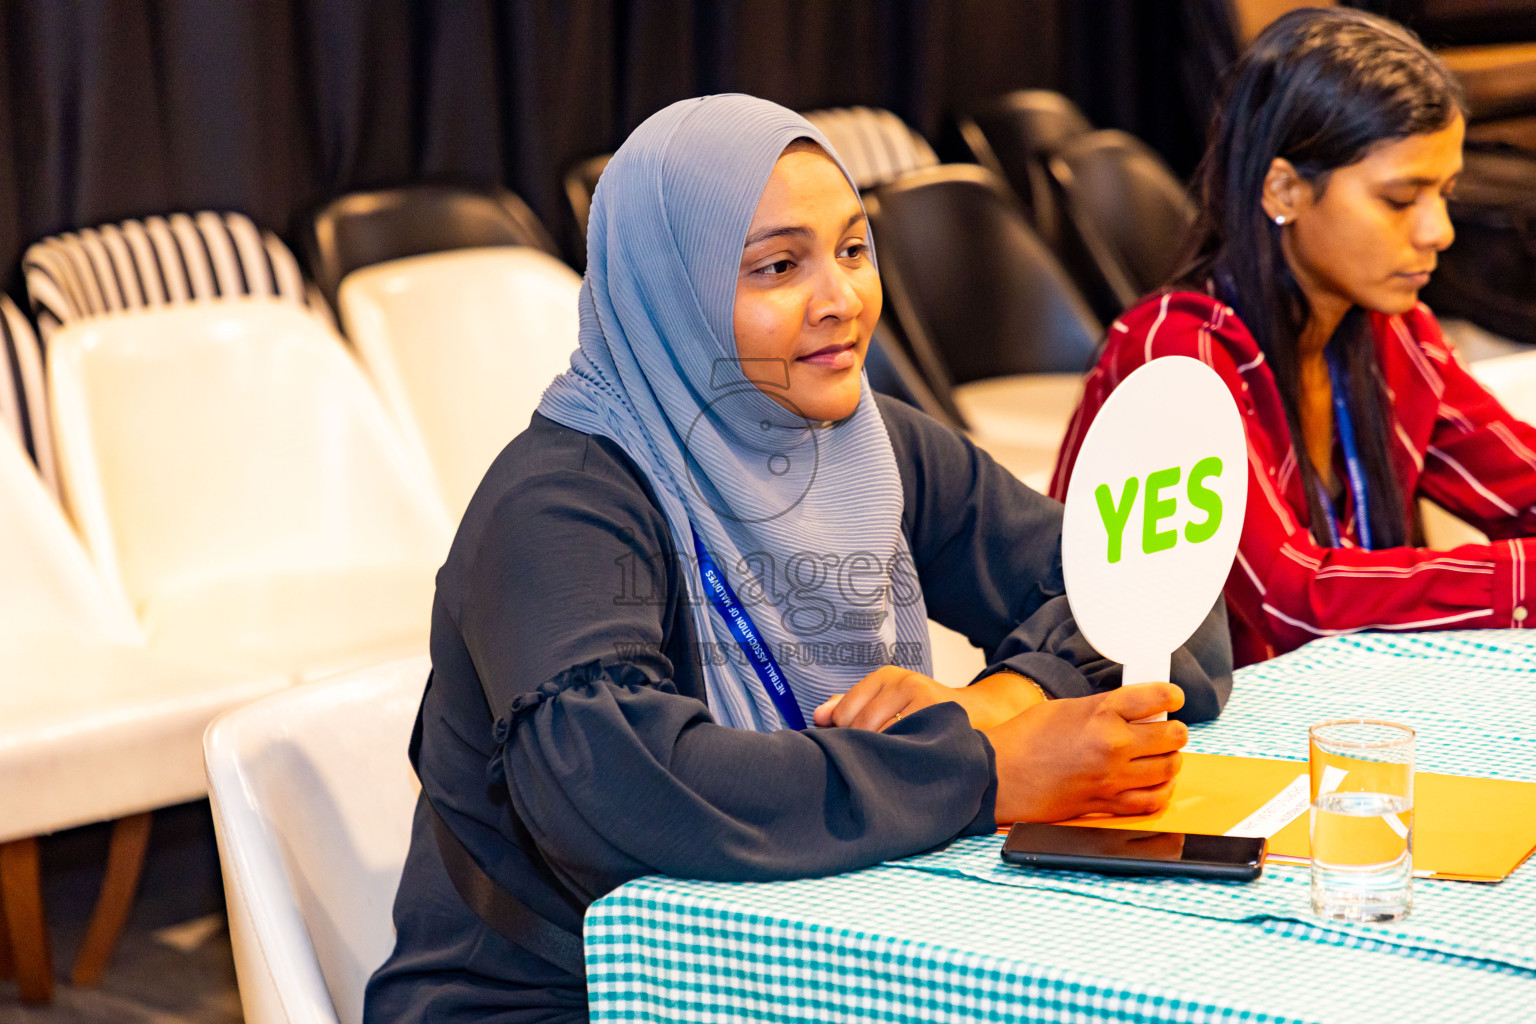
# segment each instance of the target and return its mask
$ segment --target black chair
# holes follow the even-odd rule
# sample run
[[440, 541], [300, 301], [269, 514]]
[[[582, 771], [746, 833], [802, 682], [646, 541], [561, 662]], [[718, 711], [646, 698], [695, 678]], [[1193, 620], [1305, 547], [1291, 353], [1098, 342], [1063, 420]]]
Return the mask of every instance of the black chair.
[[865, 365], [870, 385], [873, 390], [896, 398], [953, 427], [963, 428], [964, 424], [959, 418], [947, 389], [942, 399], [912, 360], [891, 324], [883, 316], [872, 334]]
[[1196, 207], [1181, 183], [1157, 154], [1132, 135], [1116, 130], [1100, 130], [1076, 138], [1050, 159], [1049, 165], [1064, 211], [1063, 258], [1101, 318], [1109, 320], [1163, 284], [1175, 270], [1181, 244], [1196, 215]]
[[388, 260], [454, 249], [507, 245], [535, 247], [558, 257], [559, 253], [554, 241], [530, 208], [516, 195], [503, 189], [490, 194], [451, 186], [423, 185], [348, 194], [325, 205], [304, 230], [303, 244], [310, 269], [325, 298], [335, 307], [341, 280], [353, 270]]
[[[1086, 371], [1103, 329], [1061, 267], [1028, 224], [1014, 196], [995, 174], [977, 165], [955, 164], [914, 171], [865, 195], [888, 306], [918, 365], [942, 402], [952, 386], [1000, 375]], [[957, 421], [963, 419], [950, 396], [947, 405]]]
[[1019, 90], [995, 99], [958, 121], [959, 131], [976, 161], [1008, 181], [1024, 205], [1037, 233], [1056, 252], [1061, 243], [1060, 215], [1046, 162], [1066, 144], [1094, 128], [1074, 103], [1061, 94], [1050, 90]]
[[600, 176], [612, 158], [612, 154], [601, 154], [584, 160], [572, 167], [564, 179], [564, 189], [575, 218], [582, 247], [584, 251], [592, 201]]

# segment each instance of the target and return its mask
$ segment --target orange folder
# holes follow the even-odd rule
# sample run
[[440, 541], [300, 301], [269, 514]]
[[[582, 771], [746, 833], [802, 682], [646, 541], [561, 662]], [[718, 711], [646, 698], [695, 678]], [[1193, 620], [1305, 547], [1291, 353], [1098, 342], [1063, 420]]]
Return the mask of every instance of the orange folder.
[[[1536, 783], [1419, 772], [1415, 773], [1414, 866], [1416, 874], [1430, 873], [1441, 879], [1496, 882], [1510, 874], [1536, 847]], [[1064, 823], [1073, 825], [1222, 835], [1250, 817], [1295, 780], [1308, 774], [1307, 762], [1208, 755], [1186, 752], [1171, 803], [1159, 814], [1127, 817], [1089, 816]], [[1269, 838], [1269, 855], [1278, 859], [1309, 859], [1309, 815], [1304, 812]]]

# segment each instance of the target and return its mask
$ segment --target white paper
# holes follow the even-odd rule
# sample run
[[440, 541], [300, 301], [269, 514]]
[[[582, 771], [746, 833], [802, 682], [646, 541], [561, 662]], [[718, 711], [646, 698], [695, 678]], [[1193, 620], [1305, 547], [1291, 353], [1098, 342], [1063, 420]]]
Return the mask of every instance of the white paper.
[[1284, 787], [1281, 791], [1242, 821], [1227, 831], [1224, 835], [1231, 836], [1270, 838], [1306, 812], [1310, 805], [1310, 774], [1301, 774]]

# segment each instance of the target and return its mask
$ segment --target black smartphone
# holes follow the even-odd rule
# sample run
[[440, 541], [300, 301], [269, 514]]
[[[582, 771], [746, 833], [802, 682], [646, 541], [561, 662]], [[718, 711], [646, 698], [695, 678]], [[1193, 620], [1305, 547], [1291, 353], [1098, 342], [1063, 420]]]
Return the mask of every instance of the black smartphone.
[[1012, 826], [1002, 849], [1002, 859], [1008, 864], [1047, 869], [1085, 871], [1121, 875], [1164, 875], [1246, 881], [1260, 878], [1268, 841], [1263, 838], [1237, 837], [1043, 824], [1016, 823]]

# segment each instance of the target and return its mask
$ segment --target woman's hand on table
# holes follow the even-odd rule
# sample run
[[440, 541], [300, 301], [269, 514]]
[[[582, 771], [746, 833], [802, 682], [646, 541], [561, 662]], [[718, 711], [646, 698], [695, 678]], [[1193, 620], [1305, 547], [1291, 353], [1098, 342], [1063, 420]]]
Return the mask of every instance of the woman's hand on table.
[[989, 729], [1048, 699], [1039, 686], [1021, 675], [1005, 671], [995, 673], [969, 686], [958, 688], [948, 686], [920, 673], [895, 666], [884, 666], [871, 673], [845, 693], [830, 699], [814, 711], [813, 719], [816, 726], [854, 728], [882, 731], [903, 717], [934, 704], [949, 701], [959, 703], [966, 712], [974, 729]]
[[1179, 751], [1189, 738], [1185, 724], [1175, 721], [1140, 723], [1136, 720], [1182, 707], [1183, 691], [1170, 683], [1150, 683], [1088, 696], [1043, 702], [994, 727], [983, 729], [995, 751], [997, 776], [996, 819], [1001, 825], [1018, 821], [1058, 821], [1096, 812], [1127, 816], [1154, 813], [1167, 805], [1183, 758]]

